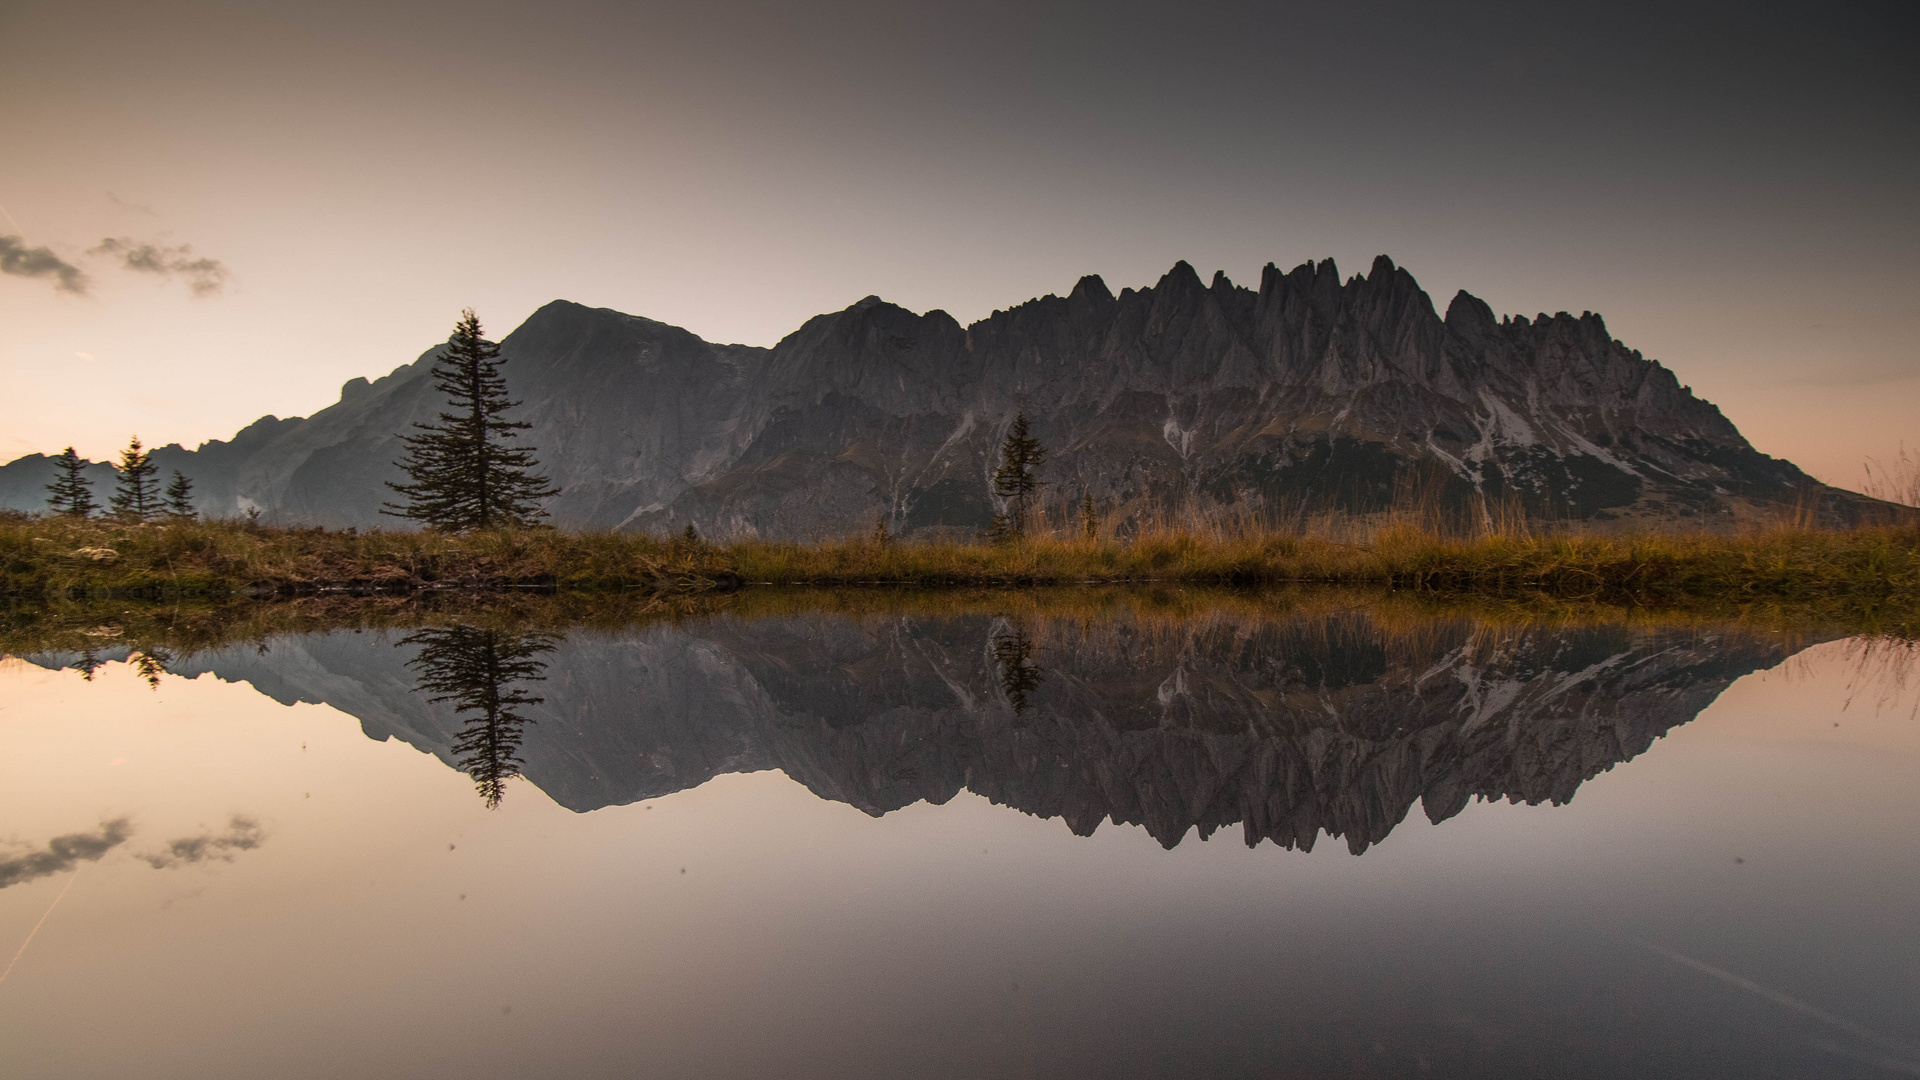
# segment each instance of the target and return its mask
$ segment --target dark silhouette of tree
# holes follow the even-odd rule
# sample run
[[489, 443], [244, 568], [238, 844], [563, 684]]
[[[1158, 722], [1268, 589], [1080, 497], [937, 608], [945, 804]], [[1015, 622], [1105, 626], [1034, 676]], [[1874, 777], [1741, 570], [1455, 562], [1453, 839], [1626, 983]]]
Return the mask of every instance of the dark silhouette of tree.
[[155, 476], [158, 470], [136, 436], [131, 439], [128, 447], [122, 451], [116, 467], [118, 474], [116, 491], [109, 501], [117, 517], [130, 522], [143, 522], [159, 514], [162, 508], [159, 489]]
[[53, 513], [80, 518], [87, 518], [98, 508], [93, 499], [91, 482], [83, 475], [87, 462], [79, 457], [70, 445], [54, 462], [58, 473], [54, 482], [46, 487], [49, 494], [49, 508]]
[[997, 542], [1008, 542], [1026, 537], [1030, 524], [1030, 499], [1041, 483], [1035, 476], [1036, 471], [1046, 460], [1046, 451], [1038, 440], [1031, 437], [1028, 419], [1020, 411], [1016, 416], [1003, 443], [1000, 464], [992, 475], [993, 494], [1007, 501], [1007, 512], [995, 514], [988, 535]]
[[1098, 529], [1099, 525], [1095, 503], [1089, 489], [1084, 494], [1081, 512], [1083, 533], [1087, 540], [1092, 541], [1098, 539]]
[[94, 649], [90, 645], [83, 647], [80, 658], [73, 666], [82, 673], [83, 681], [93, 682], [94, 673], [103, 663], [98, 657]]
[[1036, 646], [1023, 627], [1016, 623], [1008, 630], [996, 635], [992, 641], [992, 652], [999, 671], [1001, 686], [1017, 716], [1027, 709], [1029, 695], [1037, 690], [1045, 675], [1044, 669], [1031, 660]]
[[546, 516], [536, 501], [557, 493], [536, 470], [534, 448], [506, 445], [531, 424], [504, 419], [507, 411], [522, 404], [508, 399], [498, 346], [484, 338], [475, 312], [465, 309], [448, 344], [431, 369], [437, 389], [448, 396], [449, 411], [441, 412], [434, 424], [414, 423], [420, 434], [400, 436], [407, 452], [397, 465], [409, 475], [409, 483], [387, 483], [407, 500], [405, 504], [386, 503], [382, 513], [421, 521], [434, 528], [456, 531], [531, 524]]
[[171, 480], [165, 491], [165, 504], [167, 513], [177, 518], [189, 519], [197, 516], [192, 504], [192, 481], [176, 469]]
[[490, 810], [502, 801], [506, 782], [519, 774], [524, 763], [518, 754], [524, 727], [532, 721], [513, 710], [542, 702], [544, 698], [527, 695], [517, 684], [542, 680], [546, 664], [535, 658], [553, 649], [558, 638], [545, 634], [510, 634], [490, 629], [458, 624], [419, 630], [401, 639], [400, 645], [420, 645], [420, 653], [407, 664], [418, 672], [417, 690], [429, 692], [431, 702], [453, 702], [456, 714], [471, 714], [453, 746], [457, 767], [469, 775]]
[[173, 659], [169, 653], [156, 646], [140, 647], [131, 654], [129, 659], [134, 665], [138, 674], [146, 681], [151, 689], [157, 691], [161, 675], [167, 673], [166, 666]]

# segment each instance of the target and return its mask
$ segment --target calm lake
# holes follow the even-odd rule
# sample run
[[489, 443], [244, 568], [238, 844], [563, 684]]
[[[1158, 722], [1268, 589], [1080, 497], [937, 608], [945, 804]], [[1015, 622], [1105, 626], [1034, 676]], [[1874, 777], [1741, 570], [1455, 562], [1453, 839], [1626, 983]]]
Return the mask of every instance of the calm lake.
[[1920, 693], [1910, 645], [1828, 633], [1627, 617], [1585, 623], [1324, 597], [812, 599], [653, 616], [390, 613], [320, 629], [165, 635], [106, 617], [0, 659], [0, 1032], [0, 1074], [24, 1077], [1858, 1077], [1920, 1074]]

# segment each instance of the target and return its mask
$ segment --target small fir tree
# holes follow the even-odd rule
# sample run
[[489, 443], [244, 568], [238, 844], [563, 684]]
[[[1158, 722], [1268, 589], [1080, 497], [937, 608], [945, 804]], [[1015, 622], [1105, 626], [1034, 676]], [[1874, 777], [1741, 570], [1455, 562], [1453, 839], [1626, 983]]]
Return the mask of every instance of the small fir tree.
[[995, 514], [989, 537], [1001, 543], [1026, 537], [1030, 524], [1030, 499], [1041, 483], [1035, 476], [1036, 471], [1046, 460], [1046, 451], [1037, 439], [1031, 437], [1028, 419], [1021, 411], [1016, 416], [1003, 443], [1000, 464], [992, 475], [993, 494], [1007, 501], [1007, 512]]
[[167, 513], [177, 518], [188, 519], [196, 517], [191, 498], [192, 481], [176, 469], [171, 481], [165, 490], [165, 504]]
[[79, 457], [71, 445], [54, 461], [58, 472], [55, 481], [46, 487], [49, 494], [49, 507], [52, 513], [81, 518], [87, 518], [98, 508], [93, 498], [91, 482], [86, 479], [84, 472], [87, 462]]
[[1098, 521], [1096, 507], [1090, 489], [1084, 493], [1081, 515], [1082, 519], [1082, 526], [1085, 538], [1090, 542], [1098, 539]]
[[159, 514], [162, 509], [159, 487], [155, 479], [158, 468], [150, 461], [150, 452], [144, 450], [137, 436], [131, 439], [128, 447], [121, 453], [117, 468], [118, 474], [116, 490], [110, 501], [115, 515], [129, 522], [144, 522]]
[[536, 502], [557, 493], [537, 471], [534, 448], [506, 445], [531, 424], [504, 419], [507, 412], [521, 404], [508, 399], [498, 346], [484, 338], [475, 312], [465, 309], [448, 344], [431, 369], [437, 389], [448, 396], [449, 411], [439, 413], [436, 423], [414, 425], [420, 434], [400, 436], [407, 449], [404, 458], [396, 464], [408, 474], [409, 483], [387, 483], [406, 498], [406, 504], [386, 503], [382, 513], [421, 521], [434, 528], [456, 531], [512, 525], [527, 526], [546, 516]]

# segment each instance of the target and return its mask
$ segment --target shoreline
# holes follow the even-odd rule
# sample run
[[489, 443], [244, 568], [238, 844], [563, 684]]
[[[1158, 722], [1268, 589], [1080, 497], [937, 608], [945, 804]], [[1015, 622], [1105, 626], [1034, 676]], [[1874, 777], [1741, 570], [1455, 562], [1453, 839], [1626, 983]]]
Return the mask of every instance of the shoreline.
[[1910, 525], [1834, 530], [1782, 527], [1737, 534], [1535, 535], [1519, 530], [1453, 537], [1409, 522], [1387, 522], [1348, 538], [1276, 531], [1152, 530], [1124, 541], [1044, 536], [1005, 545], [851, 539], [805, 543], [750, 540], [724, 544], [620, 534], [534, 529], [467, 533], [299, 529], [185, 520], [139, 525], [42, 517], [0, 522], [0, 597], [12, 604], [203, 599], [238, 601], [324, 596], [401, 597], [442, 593], [706, 594], [777, 588], [944, 591], [1135, 587], [1364, 587], [1467, 597], [1524, 595], [1642, 607], [1715, 606], [1761, 601], [1856, 609], [1903, 624], [1920, 623], [1920, 527]]

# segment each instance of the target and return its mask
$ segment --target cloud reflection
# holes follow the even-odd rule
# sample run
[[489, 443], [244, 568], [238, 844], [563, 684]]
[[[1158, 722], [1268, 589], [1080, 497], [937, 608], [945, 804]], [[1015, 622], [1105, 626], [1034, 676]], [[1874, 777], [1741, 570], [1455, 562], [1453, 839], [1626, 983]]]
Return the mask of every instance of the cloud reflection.
[[45, 849], [0, 861], [0, 890], [74, 869], [82, 862], [97, 861], [113, 849], [129, 839], [133, 831], [131, 823], [126, 817], [102, 822], [98, 831], [67, 834], [50, 839]]
[[62, 259], [47, 247], [28, 247], [21, 237], [14, 235], [0, 235], [0, 274], [30, 278], [51, 278], [57, 290], [75, 294], [85, 294], [88, 289], [88, 281], [83, 271]]
[[136, 856], [157, 870], [212, 860], [232, 862], [238, 852], [258, 848], [267, 836], [256, 819], [236, 814], [230, 820], [227, 833], [217, 835], [212, 833], [172, 840], [161, 852]]

